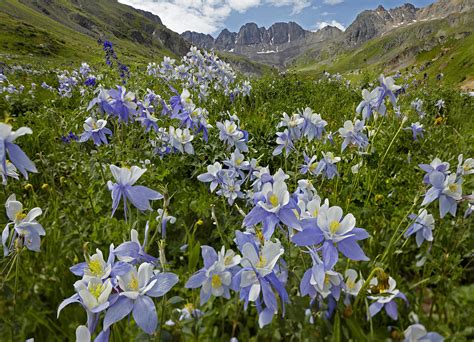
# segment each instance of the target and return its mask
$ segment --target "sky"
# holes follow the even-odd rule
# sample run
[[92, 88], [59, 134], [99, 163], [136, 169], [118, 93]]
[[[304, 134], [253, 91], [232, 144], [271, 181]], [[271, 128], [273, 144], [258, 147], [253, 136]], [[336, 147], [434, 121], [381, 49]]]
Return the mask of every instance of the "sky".
[[176, 32], [181, 33], [187, 30], [210, 34], [216, 37], [222, 29], [226, 28], [237, 33], [242, 25], [249, 22], [254, 22], [261, 26], [269, 27], [276, 22], [285, 22], [294, 21], [305, 29], [314, 31], [328, 25], [336, 26], [344, 30], [356, 18], [357, 14], [366, 9], [375, 9], [378, 5], [382, 5], [387, 9], [402, 5], [408, 1], [417, 7], [423, 7], [435, 1], [433, 0], [290, 0], [118, 0], [118, 2], [157, 14], [167, 27]]

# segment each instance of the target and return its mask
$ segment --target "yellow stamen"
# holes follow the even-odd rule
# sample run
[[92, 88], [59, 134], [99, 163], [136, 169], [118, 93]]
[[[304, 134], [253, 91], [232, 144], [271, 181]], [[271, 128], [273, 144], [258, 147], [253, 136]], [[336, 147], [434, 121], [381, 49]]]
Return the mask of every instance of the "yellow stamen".
[[213, 274], [211, 282], [212, 288], [218, 288], [222, 286], [222, 282], [220, 278], [217, 274]]
[[259, 228], [255, 233], [257, 237], [262, 244], [264, 243], [264, 238], [263, 233]]
[[104, 271], [101, 263], [100, 260], [92, 260], [88, 262], [88, 267], [91, 274], [98, 277], [102, 276], [102, 275]]
[[457, 188], [457, 184], [453, 183], [454, 184], [451, 184], [448, 186], [450, 191], [453, 192], [457, 192], [458, 186]]
[[274, 194], [272, 194], [269, 199], [270, 202], [273, 207], [276, 207], [279, 203], [278, 196]]
[[259, 261], [256, 266], [257, 268], [261, 268], [265, 266], [266, 264], [266, 258], [261, 255], [260, 256]]
[[346, 285], [349, 289], [353, 289], [355, 285], [355, 282], [351, 279], [347, 279], [346, 284]]
[[132, 278], [128, 284], [128, 288], [134, 291], [138, 291], [139, 287], [138, 279], [134, 276], [132, 274]]
[[340, 226], [340, 223], [337, 221], [332, 221], [330, 224], [330, 232], [333, 234], [335, 234], [338, 230]]
[[25, 213], [21, 212], [20, 212], [15, 215], [15, 219], [16, 221], [20, 221], [24, 219], [27, 215]]
[[101, 294], [102, 293], [104, 289], [104, 285], [99, 283], [97, 284], [91, 284], [89, 290], [92, 295], [97, 299], [98, 299]]

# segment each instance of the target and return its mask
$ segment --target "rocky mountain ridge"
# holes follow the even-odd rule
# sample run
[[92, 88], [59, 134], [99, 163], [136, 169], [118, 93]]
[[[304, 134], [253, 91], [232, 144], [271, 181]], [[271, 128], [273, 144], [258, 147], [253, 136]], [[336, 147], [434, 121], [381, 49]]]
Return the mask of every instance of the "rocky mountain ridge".
[[474, 9], [474, 0], [439, 0], [423, 8], [418, 8], [409, 3], [387, 10], [381, 5], [373, 10], [366, 10], [360, 13], [344, 32], [335, 27], [329, 26], [316, 31], [305, 30], [295, 22], [281, 23], [276, 23], [268, 28], [260, 27], [254, 23], [248, 23], [242, 26], [238, 32], [234, 32], [224, 29], [215, 39], [210, 35], [187, 31], [182, 34], [184, 38], [193, 44], [203, 48], [230, 52], [247, 57], [260, 62], [280, 67], [285, 66], [307, 50], [334, 44], [346, 48], [355, 48], [370, 40], [383, 35], [395, 29], [407, 26], [417, 22], [443, 18], [453, 13], [462, 13]]

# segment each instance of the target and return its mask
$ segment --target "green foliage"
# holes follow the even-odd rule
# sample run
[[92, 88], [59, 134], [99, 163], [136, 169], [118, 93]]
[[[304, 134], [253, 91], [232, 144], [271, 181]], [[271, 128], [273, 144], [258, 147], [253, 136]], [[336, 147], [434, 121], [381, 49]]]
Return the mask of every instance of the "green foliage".
[[[107, 252], [110, 243], [117, 245], [129, 238], [130, 228], [136, 228], [143, 239], [145, 223], [149, 220], [152, 239], [148, 252], [158, 257], [159, 251], [157, 212], [141, 213], [134, 209], [126, 222], [120, 209], [111, 219], [111, 199], [105, 183], [112, 177], [108, 169], [109, 164], [139, 165], [148, 158], [151, 162], [140, 183], [163, 193], [170, 203], [168, 210], [178, 221], [169, 226], [165, 249], [168, 269], [179, 275], [181, 281], [157, 307], [161, 327], [155, 336], [149, 337], [143, 334], [133, 321], [124, 321], [114, 326], [111, 337], [113, 341], [148, 340], [195, 340], [206, 341], [227, 340], [236, 335], [242, 341], [280, 340], [299, 341], [379, 341], [388, 338], [387, 326], [392, 326], [392, 338], [401, 332], [410, 324], [408, 314], [413, 310], [430, 331], [437, 331], [452, 341], [469, 341], [474, 337], [472, 248], [473, 244], [472, 219], [462, 219], [463, 205], [457, 218], [439, 219], [436, 203], [429, 208], [436, 218], [435, 243], [417, 248], [413, 238], [405, 240], [401, 237], [409, 222], [405, 217], [418, 208], [425, 190], [422, 183], [423, 173], [417, 166], [438, 157], [455, 167], [459, 153], [473, 157], [474, 100], [451, 88], [424, 86], [410, 88], [398, 99], [402, 114], [408, 116], [409, 123], [421, 120], [410, 106], [412, 100], [419, 98], [424, 101], [427, 115], [422, 121], [426, 130], [424, 139], [413, 143], [410, 131], [399, 130], [403, 122], [392, 113], [369, 123], [378, 134], [372, 135], [368, 154], [359, 155], [352, 149], [341, 154], [339, 141], [334, 146], [318, 141], [310, 143], [300, 142], [295, 146], [297, 151], [288, 157], [273, 157], [277, 128], [282, 112], [293, 113], [299, 108], [310, 107], [329, 123], [328, 130], [334, 132], [355, 115], [355, 109], [361, 99], [359, 86], [346, 87], [342, 82], [313, 82], [292, 73], [280, 77], [268, 76], [252, 81], [252, 95], [231, 102], [224, 94], [212, 93], [210, 101], [200, 104], [209, 110], [212, 126], [229, 111], [239, 117], [250, 136], [249, 158], [257, 158], [260, 165], [269, 165], [272, 172], [282, 167], [291, 177], [288, 182], [291, 191], [295, 190], [304, 152], [314, 154], [329, 150], [343, 157], [339, 169], [340, 176], [333, 180], [311, 179], [321, 197], [351, 213], [357, 218], [357, 226], [365, 228], [372, 236], [361, 245], [371, 260], [367, 262], [348, 262], [338, 270], [355, 267], [366, 277], [379, 266], [397, 280], [398, 286], [409, 298], [410, 308], [400, 307], [400, 321], [393, 322], [383, 312], [367, 322], [365, 301], [352, 309], [339, 302], [334, 318], [326, 320], [322, 310], [312, 309], [315, 325], [309, 324], [304, 309], [309, 307], [309, 299], [298, 297], [299, 281], [311, 261], [303, 251], [290, 245], [284, 233], [276, 233], [284, 246], [289, 275], [287, 289], [292, 300], [284, 319], [276, 316], [272, 324], [262, 329], [258, 328], [255, 306], [245, 311], [236, 294], [229, 300], [214, 298], [201, 308], [206, 314], [199, 319], [180, 321], [177, 309], [190, 304], [199, 307], [199, 290], [184, 290], [184, 282], [201, 266], [200, 245], [233, 248], [234, 231], [241, 229], [243, 217], [236, 206], [230, 206], [195, 178], [215, 161], [222, 161], [229, 153], [218, 139], [216, 129], [211, 130], [208, 144], [196, 137], [193, 143], [197, 155], [170, 155], [161, 159], [152, 153], [148, 135], [137, 122], [126, 126], [109, 123], [114, 132], [110, 145], [97, 147], [89, 143], [62, 144], [60, 136], [72, 131], [80, 134], [89, 101], [95, 96], [90, 90], [81, 96], [76, 89], [71, 98], [60, 98], [39, 87], [33, 98], [22, 95], [0, 96], [0, 113], [16, 129], [22, 126], [32, 127], [34, 134], [22, 137], [19, 143], [40, 171], [28, 180], [10, 181], [0, 196], [0, 204], [12, 193], [29, 209], [38, 206], [45, 212], [39, 219], [46, 230], [40, 253], [21, 250], [13, 256], [0, 259], [0, 335], [2, 340], [22, 340], [33, 337], [38, 341], [62, 341], [71, 339], [77, 326], [85, 322], [85, 314], [78, 305], [68, 307], [56, 318], [57, 304], [73, 293], [73, 285], [77, 278], [70, 273], [69, 267], [83, 260], [83, 254], [99, 248]], [[148, 87], [167, 99], [172, 95], [165, 84], [134, 69], [127, 85], [141, 99]], [[44, 73], [33, 78], [19, 72], [10, 81], [54, 84], [54, 74]], [[119, 81], [107, 70], [102, 70], [104, 87], [113, 87]], [[445, 99], [446, 109], [439, 111], [434, 105], [437, 99]], [[359, 173], [353, 174], [350, 167], [363, 161]], [[175, 326], [163, 325], [167, 319], [173, 319]], [[462, 186], [472, 190], [471, 178]], [[367, 73], [362, 84], [373, 81]], [[248, 212], [243, 201], [238, 201], [239, 207]], [[441, 124], [435, 125], [436, 117], [443, 117]], [[422, 258], [426, 259], [424, 265], [416, 266]], [[154, 210], [163, 204], [154, 202]], [[4, 214], [0, 222], [7, 223]]]

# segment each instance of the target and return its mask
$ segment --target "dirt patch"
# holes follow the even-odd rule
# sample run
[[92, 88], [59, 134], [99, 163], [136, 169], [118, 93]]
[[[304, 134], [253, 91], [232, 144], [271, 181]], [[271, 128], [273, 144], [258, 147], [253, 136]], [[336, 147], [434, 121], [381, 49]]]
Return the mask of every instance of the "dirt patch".
[[461, 89], [464, 90], [469, 91], [467, 90], [473, 91], [474, 89], [474, 78], [471, 78], [465, 81], [461, 84]]

